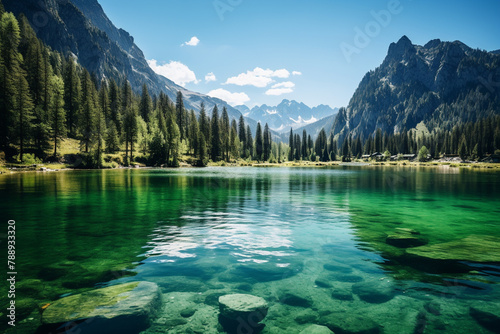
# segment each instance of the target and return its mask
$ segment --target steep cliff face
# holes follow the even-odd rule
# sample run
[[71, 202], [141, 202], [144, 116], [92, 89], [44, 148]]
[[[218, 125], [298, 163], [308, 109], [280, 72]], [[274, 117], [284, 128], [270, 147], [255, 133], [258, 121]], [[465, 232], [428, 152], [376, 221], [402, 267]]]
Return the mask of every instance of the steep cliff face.
[[[187, 90], [167, 78], [157, 74], [149, 67], [143, 53], [135, 43], [133, 37], [127, 32], [114, 26], [105, 13], [97, 0], [3, 0], [5, 9], [17, 15], [25, 15], [40, 39], [52, 48], [65, 54], [72, 53], [88, 71], [95, 74], [100, 78], [114, 78], [119, 84], [126, 78], [137, 93], [141, 91], [142, 85], [146, 84], [153, 95], [163, 91], [174, 101], [179, 90], [183, 92], [185, 99], [185, 108], [199, 110], [201, 102], [204, 102], [207, 109], [211, 109], [216, 103], [220, 111], [225, 105], [231, 118], [239, 118], [241, 113], [229, 105], [225, 101]], [[257, 123], [252, 120], [247, 120], [254, 128]]]
[[340, 111], [332, 129], [340, 138], [347, 133], [369, 135], [379, 128], [390, 133], [399, 131], [404, 128], [413, 128], [420, 122], [424, 122], [429, 129], [440, 127], [448, 128], [459, 122], [471, 121], [500, 112], [500, 78], [500, 56], [494, 53], [472, 49], [460, 42], [443, 42], [439, 40], [432, 40], [423, 46], [413, 45], [407, 37], [403, 36], [398, 42], [390, 45], [387, 55], [381, 66], [365, 75], [351, 99], [347, 108]]

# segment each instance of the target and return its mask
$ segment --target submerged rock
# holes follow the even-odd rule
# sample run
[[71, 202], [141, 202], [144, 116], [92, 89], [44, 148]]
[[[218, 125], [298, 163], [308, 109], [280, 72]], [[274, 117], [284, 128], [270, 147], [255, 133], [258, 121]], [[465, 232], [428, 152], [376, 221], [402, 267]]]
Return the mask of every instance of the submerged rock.
[[421, 246], [407, 250], [407, 253], [419, 257], [432, 260], [449, 260], [460, 261], [481, 262], [485, 263], [490, 262], [500, 262], [500, 238], [482, 235], [471, 235], [466, 238], [454, 241], [438, 244]]
[[296, 315], [294, 319], [298, 324], [302, 324], [315, 323], [318, 319], [318, 314], [312, 310], [308, 309], [305, 309]]
[[352, 290], [360, 299], [369, 303], [383, 303], [391, 300], [394, 296], [393, 290], [392, 283], [388, 282], [382, 282], [379, 281], [375, 282], [363, 282], [357, 283], [353, 285]]
[[328, 264], [324, 264], [323, 268], [326, 270], [339, 273], [348, 274], [352, 272], [352, 268], [344, 265], [333, 264], [327, 263]]
[[306, 294], [302, 293], [302, 294], [297, 291], [285, 290], [280, 292], [279, 297], [279, 301], [284, 304], [291, 305], [289, 306], [306, 307], [311, 307], [313, 303], [313, 302], [310, 296]]
[[490, 330], [496, 333], [500, 328], [500, 309], [498, 304], [477, 303], [470, 307], [470, 314], [476, 321], [479, 324], [485, 328]]
[[353, 300], [353, 296], [352, 295], [349, 291], [338, 289], [334, 289], [331, 294], [331, 297], [334, 299], [346, 301], [351, 301]]
[[372, 320], [368, 318], [354, 315], [348, 315], [343, 313], [341, 314], [331, 314], [322, 318], [319, 323], [327, 327], [335, 333], [338, 334], [377, 334], [382, 332], [380, 327], [377, 323]]
[[332, 287], [332, 285], [329, 278], [324, 276], [321, 276], [317, 278], [314, 283], [317, 286], [323, 288], [328, 288]]
[[149, 282], [132, 282], [104, 288], [66, 297], [53, 302], [42, 314], [42, 323], [47, 330], [59, 328], [69, 328], [81, 334], [94, 334], [114, 332], [121, 333], [136, 333], [148, 328], [161, 306], [161, 297], [159, 288], [156, 284]]
[[225, 279], [224, 281], [244, 282], [266, 282], [280, 280], [292, 277], [301, 272], [302, 268], [301, 264], [292, 263], [282, 267], [272, 263], [249, 263], [247, 264], [242, 264], [238, 266], [230, 272], [230, 277]]
[[299, 333], [302, 334], [334, 334], [328, 327], [317, 325], [311, 325]]
[[393, 246], [400, 248], [405, 248], [416, 247], [428, 244], [428, 239], [422, 237], [419, 232], [411, 229], [401, 228], [396, 228], [395, 233], [391, 234], [386, 237], [386, 243]]
[[263, 298], [246, 294], [232, 294], [219, 297], [219, 307], [220, 313], [219, 322], [228, 333], [247, 332], [259, 332], [265, 325], [259, 323], [266, 317], [269, 307], [267, 303]]

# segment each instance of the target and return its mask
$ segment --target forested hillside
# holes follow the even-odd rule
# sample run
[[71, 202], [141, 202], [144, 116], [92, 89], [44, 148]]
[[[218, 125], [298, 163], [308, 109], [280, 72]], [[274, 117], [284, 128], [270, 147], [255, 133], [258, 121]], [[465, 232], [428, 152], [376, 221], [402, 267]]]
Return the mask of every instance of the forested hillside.
[[[198, 118], [193, 111], [185, 109], [182, 92], [178, 92], [176, 101], [171, 101], [166, 94], [150, 95], [145, 84], [140, 95], [135, 95], [128, 81], [119, 86], [113, 78], [99, 81], [70, 56], [66, 57], [44, 45], [37, 37], [24, 16], [17, 17], [1, 9], [0, 32], [1, 39], [0, 52], [0, 101], [1, 147], [5, 153], [7, 160], [23, 162], [29, 152], [29, 159], [37, 158], [50, 161], [58, 161], [63, 158], [58, 152], [61, 142], [66, 138], [79, 139], [82, 162], [80, 167], [104, 167], [104, 153], [113, 154], [123, 150], [124, 159], [119, 161], [126, 165], [136, 161], [152, 165], [178, 166], [181, 155], [187, 155], [194, 164], [205, 165], [209, 157], [213, 161], [236, 159], [268, 160], [272, 155], [271, 133], [266, 123], [264, 130], [258, 123], [254, 141], [250, 128], [243, 118], [231, 120], [225, 108], [219, 113], [217, 105], [209, 107], [212, 115], [203, 105]], [[279, 150], [275, 144], [274, 151]]]

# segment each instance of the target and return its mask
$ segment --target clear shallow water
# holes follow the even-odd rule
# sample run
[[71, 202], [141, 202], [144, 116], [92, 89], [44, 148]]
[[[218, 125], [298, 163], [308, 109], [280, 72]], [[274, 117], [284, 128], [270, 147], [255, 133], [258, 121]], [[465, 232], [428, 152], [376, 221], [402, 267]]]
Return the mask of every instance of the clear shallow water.
[[[230, 293], [248, 293], [265, 298], [271, 305], [263, 333], [298, 333], [311, 323], [329, 325], [341, 317], [350, 331], [361, 330], [360, 322], [373, 323], [384, 333], [493, 333], [470, 316], [470, 307], [478, 304], [500, 308], [500, 265], [454, 262], [440, 263], [409, 260], [402, 249], [385, 244], [385, 237], [401, 227], [416, 230], [432, 244], [457, 240], [473, 235], [500, 236], [500, 174], [449, 169], [405, 169], [366, 167], [340, 167], [334, 169], [222, 168], [164, 170], [120, 170], [19, 174], [0, 177], [0, 198], [3, 220], [15, 219], [17, 228], [17, 253], [19, 278], [18, 311], [31, 318], [38, 305], [69, 294], [85, 291], [93, 287], [138, 280], [152, 281], [159, 284], [164, 294], [165, 309], [148, 333], [218, 333], [216, 313], [218, 296]], [[186, 309], [195, 311], [191, 317], [184, 317], [179, 314]], [[381, 296], [366, 294], [363, 290], [383, 292]]]

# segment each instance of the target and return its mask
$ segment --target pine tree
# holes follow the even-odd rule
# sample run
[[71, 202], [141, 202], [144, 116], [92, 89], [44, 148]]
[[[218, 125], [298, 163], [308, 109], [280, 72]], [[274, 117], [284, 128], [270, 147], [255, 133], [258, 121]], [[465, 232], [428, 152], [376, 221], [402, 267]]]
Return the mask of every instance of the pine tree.
[[204, 133], [200, 133], [199, 139], [199, 143], [198, 166], [202, 167], [207, 165], [208, 160], [207, 155], [207, 151], [205, 137], [203, 134]]
[[57, 157], [57, 148], [59, 144], [59, 141], [63, 139], [66, 135], [66, 112], [64, 108], [64, 82], [60, 77], [56, 76], [52, 76], [51, 83], [52, 92], [51, 107], [51, 127], [52, 131], [51, 136], [54, 142], [54, 157]]
[[[138, 131], [137, 115], [137, 111], [135, 107], [131, 106], [126, 109], [124, 114], [123, 125], [123, 130], [126, 150], [125, 151], [125, 165], [129, 165], [133, 160], [133, 154], [134, 150], [133, 146], [137, 139]], [[130, 153], [128, 152], [130, 147]]]
[[152, 138], [149, 144], [149, 161], [152, 165], [159, 166], [167, 162], [167, 144], [164, 135], [157, 125], [155, 120], [151, 123]]
[[247, 157], [251, 157], [252, 156], [254, 147], [253, 142], [252, 134], [251, 129], [249, 125], [247, 125], [246, 134], [246, 147]]
[[194, 110], [190, 110], [189, 121], [189, 148], [193, 155], [197, 155], [198, 154], [199, 144], [199, 126]]
[[167, 154], [167, 162], [169, 166], [174, 167], [178, 167], [179, 163], [180, 149], [180, 132], [178, 124], [177, 126], [174, 110], [167, 107], [166, 122], [166, 132]]
[[350, 161], [350, 153], [349, 142], [349, 138], [346, 136], [344, 139], [344, 141], [342, 147], [342, 162], [346, 162]]
[[301, 151], [302, 158], [303, 160], [307, 160], [308, 156], [308, 142], [307, 133], [305, 129], [303, 130], [302, 139], [302, 153]]
[[208, 144], [211, 142], [211, 137], [210, 132], [211, 134], [211, 128], [210, 121], [206, 113], [205, 106], [203, 102], [202, 102], [200, 107], [199, 124], [199, 128], [201, 133], [203, 133], [204, 137], [205, 143]]
[[241, 153], [241, 157], [243, 158], [247, 158], [246, 149], [246, 136], [245, 123], [243, 115], [241, 115], [239, 119], [238, 127], [238, 131], [239, 139], [241, 143], [242, 148]]
[[300, 160], [301, 158], [301, 140], [299, 135], [297, 134], [295, 134], [294, 145], [294, 150], [295, 158], [296, 160]]
[[465, 161], [468, 155], [468, 151], [466, 141], [466, 139], [464, 135], [462, 135], [458, 149], [458, 154], [462, 160], [463, 161]]
[[222, 113], [220, 129], [221, 141], [223, 157], [226, 161], [229, 161], [230, 143], [230, 128], [229, 119], [227, 111], [227, 109], [224, 105]]
[[106, 84], [104, 82], [101, 84], [101, 88], [99, 92], [99, 98], [98, 105], [96, 109], [95, 129], [93, 134], [94, 138], [93, 141], [96, 143], [94, 151], [95, 167], [102, 168], [103, 164], [103, 154], [105, 147], [106, 125], [106, 115], [109, 114], [109, 101], [108, 101]]
[[[110, 111], [110, 118], [108, 122], [114, 124], [117, 131], [118, 136], [120, 137], [122, 132], [122, 128], [121, 105], [122, 105], [121, 100], [120, 89], [114, 80], [110, 80], [109, 85], [109, 89]], [[107, 125], [110, 127], [110, 124]]]
[[272, 143], [272, 139], [270, 130], [268, 124], [266, 123], [264, 128], [263, 139], [263, 159], [264, 161], [268, 161], [271, 155]]
[[176, 111], [177, 123], [180, 133], [180, 141], [184, 140], [185, 129], [184, 110], [183, 96], [181, 91], [177, 91], [176, 106]]
[[119, 149], [119, 138], [116, 126], [112, 121], [107, 131], [106, 141], [106, 152], [109, 153], [114, 153], [118, 151]]
[[76, 64], [74, 59], [70, 58], [67, 62], [64, 71], [64, 95], [65, 107], [67, 111], [67, 128], [69, 132], [69, 136], [74, 138], [77, 134], [76, 131], [76, 127], [78, 123], [78, 119], [77, 118], [80, 107], [80, 103], [81, 89], [80, 81], [77, 73]]
[[95, 87], [92, 81], [89, 73], [85, 70], [83, 75], [82, 82], [82, 107], [78, 118], [80, 123], [79, 129], [80, 135], [80, 143], [82, 150], [87, 154], [92, 144], [93, 134], [95, 123], [96, 112], [95, 97]]
[[290, 161], [294, 160], [294, 138], [293, 129], [291, 128], [289, 136], [289, 149], [288, 160]]
[[141, 98], [139, 106], [139, 114], [143, 119], [146, 123], [149, 123], [153, 108], [152, 104], [152, 100], [149, 94], [148, 89], [146, 84], [143, 84]]
[[221, 154], [221, 144], [220, 129], [220, 125], [217, 105], [215, 105], [212, 112], [211, 125], [211, 158], [214, 162], [218, 161]]
[[256, 160], [261, 161], [262, 157], [263, 149], [263, 141], [262, 130], [260, 122], [258, 122], [257, 125], [256, 131], [255, 144]]
[[233, 159], [238, 159], [241, 154], [240, 153], [240, 142], [237, 128], [238, 128], [237, 124], [235, 119], [233, 119], [231, 123], [230, 140], [231, 144], [230, 145], [230, 149]]
[[23, 161], [23, 157], [25, 142], [29, 139], [31, 127], [31, 121], [33, 118], [33, 104], [29, 92], [29, 86], [27, 81], [25, 72], [23, 70], [19, 70], [16, 80], [16, 85], [13, 98], [14, 100], [14, 116], [16, 127], [14, 132], [19, 141], [19, 148], [20, 146], [19, 157], [20, 161]]

